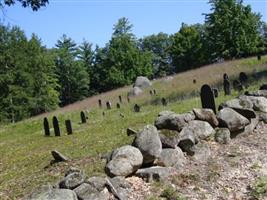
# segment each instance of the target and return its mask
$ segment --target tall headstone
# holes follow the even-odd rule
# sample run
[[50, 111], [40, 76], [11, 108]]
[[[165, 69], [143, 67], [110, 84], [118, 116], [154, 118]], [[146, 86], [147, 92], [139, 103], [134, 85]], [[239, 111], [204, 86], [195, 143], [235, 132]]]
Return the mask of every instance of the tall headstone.
[[196, 79], [193, 79], [193, 83], [196, 84]]
[[227, 73], [224, 73], [223, 78], [224, 80], [227, 79], [229, 80], [229, 77]]
[[102, 100], [100, 98], [98, 101], [99, 108], [102, 108]]
[[81, 111], [80, 113], [81, 123], [86, 123], [86, 116], [84, 112], [85, 111]]
[[120, 94], [119, 97], [119, 102], [122, 103], [122, 98]]
[[243, 90], [243, 86], [242, 85], [238, 80], [234, 80], [233, 82], [233, 86], [234, 90], [239, 91], [239, 92]]
[[69, 134], [70, 136], [73, 132], [72, 129], [71, 120], [65, 120], [65, 124], [68, 136]]
[[248, 86], [248, 77], [246, 73], [245, 72], [241, 72], [239, 75], [239, 80], [241, 84], [247, 88]]
[[201, 87], [201, 96], [202, 108], [207, 108], [212, 109], [216, 114], [216, 108], [214, 96], [213, 92], [210, 86], [206, 84]]
[[128, 103], [130, 103], [130, 97], [128, 95], [127, 98]]
[[261, 55], [258, 55], [257, 58], [260, 62], [261, 59]]
[[231, 92], [230, 83], [229, 79], [224, 79], [223, 83], [224, 89], [225, 96], [226, 95], [231, 95]]
[[149, 91], [151, 96], [153, 95], [153, 91], [151, 90]]
[[50, 132], [49, 123], [48, 119], [45, 117], [43, 121], [43, 125], [45, 134], [45, 136], [50, 136]]
[[53, 120], [53, 124], [55, 136], [60, 136], [60, 129], [58, 120], [56, 116], [54, 116], [52, 122]]
[[109, 111], [111, 108], [111, 103], [112, 102], [108, 101], [106, 103], [106, 107]]
[[156, 90], [154, 88], [153, 93], [155, 96], [156, 94]]
[[161, 101], [163, 106], [167, 106], [167, 100], [164, 98], [162, 98]]
[[214, 97], [217, 98], [219, 96], [219, 92], [217, 88], [213, 88]]
[[120, 103], [117, 103], [116, 107], [119, 109], [120, 109]]
[[135, 104], [134, 107], [134, 112], [140, 112], [140, 108], [141, 109], [139, 105], [137, 104]]

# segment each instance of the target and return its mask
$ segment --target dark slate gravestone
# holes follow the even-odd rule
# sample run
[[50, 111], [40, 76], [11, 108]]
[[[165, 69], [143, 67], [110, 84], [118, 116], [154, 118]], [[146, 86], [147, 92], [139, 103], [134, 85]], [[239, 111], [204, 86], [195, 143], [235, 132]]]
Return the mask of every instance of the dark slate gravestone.
[[238, 80], [234, 80], [233, 83], [233, 87], [236, 91], [240, 91], [239, 92], [243, 90], [243, 86], [242, 85]]
[[140, 106], [136, 104], [134, 106], [134, 112], [140, 112]]
[[213, 88], [214, 97], [217, 98], [219, 96], [219, 92], [217, 88]]
[[102, 115], [103, 116], [105, 116], [105, 112], [103, 110]]
[[248, 78], [247, 74], [245, 72], [241, 72], [239, 75], [239, 79], [240, 83], [246, 87], [249, 86], [247, 84]]
[[122, 98], [123, 97], [119, 96], [119, 102], [122, 103]]
[[154, 88], [153, 93], [155, 96], [156, 94], [156, 90]]
[[265, 84], [261, 85], [261, 86], [259, 90], [267, 90], [267, 84]]
[[71, 120], [65, 120], [65, 124], [68, 136], [69, 134], [70, 136], [73, 132], [72, 129]]
[[56, 136], [60, 136], [60, 131], [59, 124], [58, 120], [56, 116], [54, 116], [53, 119], [53, 124], [55, 135]]
[[231, 95], [231, 92], [230, 83], [229, 79], [224, 79], [223, 83], [224, 87], [224, 91], [225, 95]]
[[153, 95], [153, 91], [151, 90], [149, 91], [151, 96]]
[[102, 102], [100, 98], [98, 101], [98, 104], [101, 109], [102, 107]]
[[117, 103], [116, 107], [119, 109], [120, 109], [120, 103]]
[[201, 96], [202, 108], [208, 108], [213, 110], [216, 115], [216, 108], [214, 96], [213, 92], [210, 86], [206, 84], [201, 87]]
[[50, 136], [50, 131], [48, 119], [45, 117], [43, 121], [44, 131], [45, 132], [45, 136]]
[[128, 95], [127, 100], [129, 104], [130, 102], [130, 97]]
[[81, 123], [86, 123], [86, 116], [84, 112], [82, 110], [80, 113]]
[[162, 97], [161, 102], [163, 106], [167, 106], [167, 101], [164, 97], [163, 99]]
[[223, 78], [225, 81], [226, 79], [229, 80], [229, 77], [227, 73], [224, 73]]
[[112, 102], [108, 101], [106, 103], [106, 107], [109, 111], [111, 108], [111, 103]]
[[261, 59], [261, 55], [258, 55], [257, 58], [260, 62]]
[[193, 79], [193, 83], [196, 84], [196, 79]]

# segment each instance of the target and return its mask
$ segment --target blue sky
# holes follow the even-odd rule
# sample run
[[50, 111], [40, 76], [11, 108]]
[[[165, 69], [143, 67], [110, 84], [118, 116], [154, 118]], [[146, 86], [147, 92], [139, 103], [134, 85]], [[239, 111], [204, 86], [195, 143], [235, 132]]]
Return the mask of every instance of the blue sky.
[[[207, 0], [118, 0], [50, 0], [49, 6], [36, 12], [20, 7], [20, 5], [16, 5], [9, 8], [5, 8], [3, 20], [4, 24], [17, 25], [23, 29], [29, 37], [34, 32], [42, 39], [43, 44], [49, 47], [53, 47], [58, 39], [64, 34], [70, 37], [79, 44], [85, 39], [95, 44], [103, 46], [108, 42], [111, 37], [113, 25], [122, 17], [127, 17], [134, 26], [133, 31], [137, 37], [141, 37], [155, 33], [164, 32], [170, 34], [177, 32], [182, 22], [190, 24], [197, 23], [204, 23], [204, 18], [203, 13], [210, 13], [210, 7]], [[263, 16], [262, 19], [267, 22], [267, 0], [244, 0], [244, 4], [250, 4], [254, 12], [258, 12]]]

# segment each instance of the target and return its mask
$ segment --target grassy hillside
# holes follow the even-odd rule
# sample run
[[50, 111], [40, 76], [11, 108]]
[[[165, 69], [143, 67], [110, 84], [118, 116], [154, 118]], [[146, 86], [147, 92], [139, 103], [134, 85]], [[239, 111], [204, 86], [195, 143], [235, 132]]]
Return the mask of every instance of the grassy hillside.
[[[251, 85], [248, 90], [256, 90], [266, 79], [265, 77], [267, 69], [267, 55], [260, 62], [255, 58], [251, 58], [222, 63], [208, 66], [176, 75], [171, 82], [164, 79], [156, 80], [153, 84], [153, 88], [157, 90], [157, 95], [151, 97], [148, 89], [140, 97], [132, 99], [130, 104], [126, 102], [125, 98], [131, 86], [126, 87], [93, 97], [50, 113], [46, 114], [14, 124], [2, 126], [0, 130], [0, 199], [18, 199], [31, 191], [38, 186], [49, 182], [53, 183], [59, 179], [62, 175], [63, 171], [70, 166], [76, 166], [85, 170], [88, 175], [103, 174], [104, 163], [100, 158], [101, 154], [110, 151], [115, 148], [122, 145], [131, 143], [132, 138], [126, 136], [126, 128], [130, 127], [138, 130], [143, 128], [144, 125], [153, 123], [158, 113], [163, 110], [172, 110], [178, 113], [189, 111], [194, 107], [202, 107], [198, 93], [202, 84], [207, 83], [211, 85], [218, 86], [222, 83], [222, 77], [223, 73], [228, 73], [232, 81], [242, 70], [251, 75], [254, 69], [264, 76], [261, 80], [255, 80], [250, 76]], [[60, 137], [44, 137], [42, 125], [44, 116], [48, 116], [50, 122], [54, 115], [58, 116], [63, 135]], [[71, 159], [69, 163], [62, 163], [51, 166], [49, 164], [52, 158], [49, 152], [55, 148]], [[99, 109], [97, 101], [100, 97], [104, 103], [107, 99], [112, 101], [114, 108], [108, 111], [104, 109]], [[73, 135], [67, 136], [64, 124], [64, 119], [71, 119], [74, 131]], [[89, 119], [87, 124], [80, 124], [79, 112], [82, 110], [89, 110]], [[150, 104], [156, 101], [163, 96], [172, 101], [166, 108], [160, 105]], [[233, 92], [232, 96], [225, 97], [222, 91], [216, 101], [217, 105], [225, 101], [238, 95], [238, 92]], [[119, 95], [123, 96], [124, 103], [119, 111], [115, 107]], [[138, 103], [143, 105], [140, 113], [136, 113], [132, 112], [134, 103]], [[197, 83], [193, 85], [193, 79], [196, 79]], [[101, 114], [105, 110], [105, 117]], [[124, 117], [119, 114], [123, 113]]]

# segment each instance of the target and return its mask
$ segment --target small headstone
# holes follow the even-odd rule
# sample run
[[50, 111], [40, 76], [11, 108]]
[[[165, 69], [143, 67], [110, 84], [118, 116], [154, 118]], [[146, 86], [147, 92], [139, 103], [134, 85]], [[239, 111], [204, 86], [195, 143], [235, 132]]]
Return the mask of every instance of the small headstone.
[[48, 119], [45, 117], [43, 121], [44, 131], [45, 132], [45, 136], [50, 136], [50, 131]]
[[102, 108], [102, 102], [100, 98], [98, 101], [99, 108]]
[[70, 136], [73, 132], [72, 129], [71, 120], [65, 120], [65, 124], [68, 136], [69, 134]]
[[56, 163], [57, 162], [64, 162], [68, 161], [68, 158], [62, 154], [58, 151], [57, 150], [53, 150], [52, 152], [51, 150], [51, 153]]
[[119, 102], [122, 103], [122, 98], [120, 94], [119, 97]]
[[213, 88], [214, 97], [217, 98], [219, 96], [219, 92], [217, 88]]
[[261, 59], [261, 55], [258, 55], [257, 58], [260, 62]]
[[108, 101], [106, 103], [106, 107], [109, 111], [111, 108], [111, 103], [112, 102]]
[[128, 95], [127, 100], [129, 104], [130, 102], [130, 97]]
[[223, 78], [225, 81], [226, 79], [229, 80], [228, 74], [226, 73], [224, 73]]
[[120, 108], [120, 103], [117, 103], [116, 106], [119, 110]]
[[231, 92], [230, 83], [229, 79], [224, 79], [223, 86], [224, 84], [224, 91], [225, 95], [231, 95]]
[[242, 85], [238, 80], [234, 80], [233, 83], [233, 88], [237, 91], [242, 91], [243, 90], [243, 86]]
[[136, 104], [134, 106], [134, 112], [140, 112], [140, 106]]
[[80, 114], [81, 122], [82, 123], [86, 123], [86, 116], [84, 112], [82, 110]]
[[246, 87], [247, 87], [248, 76], [247, 75], [245, 72], [241, 72], [239, 75], [239, 79], [240, 83]]
[[136, 131], [130, 128], [127, 128], [127, 136], [136, 135], [138, 133]]
[[201, 96], [202, 108], [208, 108], [213, 110], [216, 115], [216, 108], [214, 96], [213, 92], [210, 86], [206, 84], [202, 86], [201, 91]]
[[60, 131], [59, 124], [58, 120], [56, 116], [54, 116], [53, 119], [53, 124], [55, 136], [60, 136]]
[[193, 79], [193, 83], [196, 84], [196, 79]]
[[162, 98], [161, 101], [163, 106], [167, 106], [167, 100], [164, 98]]
[[149, 91], [151, 96], [153, 95], [153, 91], [151, 90]]
[[155, 96], [156, 94], [156, 90], [154, 88], [153, 93]]
[[103, 110], [102, 115], [103, 116], [105, 116], [105, 112]]

